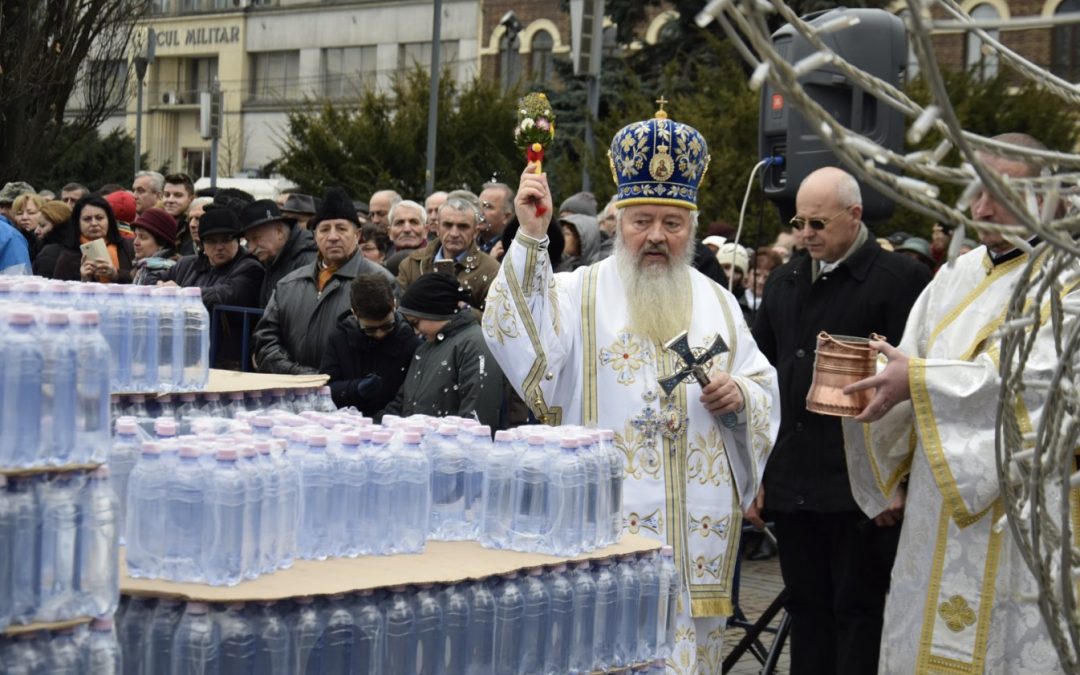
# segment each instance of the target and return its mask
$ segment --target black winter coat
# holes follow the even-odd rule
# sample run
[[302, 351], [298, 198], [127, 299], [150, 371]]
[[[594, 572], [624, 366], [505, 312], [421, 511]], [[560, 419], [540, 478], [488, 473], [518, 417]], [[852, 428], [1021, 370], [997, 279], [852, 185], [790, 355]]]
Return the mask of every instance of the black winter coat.
[[250, 307], [258, 307], [258, 294], [264, 275], [263, 266], [245, 250], [241, 248], [233, 260], [217, 268], [212, 267], [205, 255], [199, 254], [182, 257], [167, 273], [166, 280], [170, 280], [183, 287], [198, 287], [202, 289], [202, 299], [208, 310], [212, 310], [217, 305], [224, 305]]
[[293, 271], [314, 262], [318, 256], [318, 248], [310, 231], [294, 225], [291, 229], [288, 240], [279, 255], [271, 264], [266, 267], [266, 273], [261, 287], [258, 306], [265, 308], [279, 281]]
[[403, 382], [413, 356], [422, 341], [400, 314], [395, 314], [396, 323], [392, 332], [378, 341], [365, 335], [351, 311], [342, 314], [335, 330], [330, 337], [322, 357], [320, 372], [329, 375], [333, 402], [339, 407], [354, 406], [366, 416], [373, 416], [387, 406], [394, 398]]
[[928, 267], [901, 255], [884, 251], [872, 237], [834, 270], [820, 276], [812, 285], [811, 256], [801, 253], [769, 275], [752, 332], [760, 349], [777, 369], [781, 401], [781, 420], [778, 438], [764, 473], [765, 511], [833, 513], [857, 509], [849, 485], [840, 418], [808, 412], [804, 403], [812, 381], [817, 333], [865, 337], [875, 332], [886, 337], [891, 344], [899, 344], [912, 305], [930, 278]]

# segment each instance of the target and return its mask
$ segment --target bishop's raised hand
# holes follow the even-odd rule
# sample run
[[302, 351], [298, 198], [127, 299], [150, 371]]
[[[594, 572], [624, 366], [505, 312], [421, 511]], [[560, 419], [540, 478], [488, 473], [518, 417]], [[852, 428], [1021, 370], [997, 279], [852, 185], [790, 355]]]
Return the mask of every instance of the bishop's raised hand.
[[[552, 199], [546, 174], [535, 174], [536, 163], [530, 163], [522, 174], [514, 202], [516, 214], [520, 229], [524, 234], [535, 239], [543, 239], [546, 235], [552, 216]], [[538, 214], [538, 205], [543, 206], [542, 213]]]

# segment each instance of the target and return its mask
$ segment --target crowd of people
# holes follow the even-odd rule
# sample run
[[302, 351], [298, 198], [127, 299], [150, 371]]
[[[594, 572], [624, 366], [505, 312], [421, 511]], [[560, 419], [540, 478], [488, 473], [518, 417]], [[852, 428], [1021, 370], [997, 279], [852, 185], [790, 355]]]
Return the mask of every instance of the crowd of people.
[[[228, 188], [196, 196], [189, 176], [143, 171], [127, 187], [64, 185], [59, 196], [10, 182], [0, 192], [0, 271], [69, 280], [199, 287], [208, 309], [224, 308], [221, 360], [275, 374], [329, 374], [334, 402], [372, 415], [469, 415], [496, 429], [525, 423], [580, 424], [611, 429], [625, 461], [625, 529], [671, 543], [685, 577], [674, 661], [683, 672], [719, 672], [725, 618], [733, 612], [733, 575], [741, 519], [776, 530], [791, 619], [792, 673], [920, 672], [932, 665], [965, 672], [1053, 672], [1060, 669], [1034, 601], [1033, 581], [997, 520], [992, 418], [998, 373], [993, 332], [1030, 253], [992, 232], [962, 243], [955, 267], [944, 267], [952, 232], [939, 223], [930, 241], [900, 232], [877, 238], [863, 222], [860, 188], [853, 175], [832, 166], [819, 169], [801, 181], [789, 230], [768, 246], [744, 248], [724, 223], [700, 228], [697, 196], [709, 159], [705, 138], [662, 112], [623, 128], [610, 144], [616, 194], [604, 205], [584, 191], [556, 203], [545, 176], [530, 163], [515, 187], [499, 182], [407, 199], [391, 189], [378, 189], [363, 203], [336, 187], [317, 197], [288, 190], [273, 201]], [[877, 388], [871, 404], [853, 421], [807, 411], [816, 340], [821, 334], [887, 337], [872, 344], [889, 359], [883, 372], [849, 389]], [[987, 192], [971, 206], [976, 219], [1008, 225], [1013, 217]], [[259, 313], [250, 353], [239, 352], [236, 308]], [[993, 170], [1016, 178], [1037, 172], [1023, 162], [986, 157]], [[1038, 150], [1037, 140], [1008, 133], [999, 140]], [[1020, 402], [1036, 425], [1042, 400]], [[1048, 363], [1036, 362], [1029, 376], [1046, 379]], [[669, 350], [679, 335], [688, 351]], [[1053, 341], [1036, 325], [1043, 347]]]

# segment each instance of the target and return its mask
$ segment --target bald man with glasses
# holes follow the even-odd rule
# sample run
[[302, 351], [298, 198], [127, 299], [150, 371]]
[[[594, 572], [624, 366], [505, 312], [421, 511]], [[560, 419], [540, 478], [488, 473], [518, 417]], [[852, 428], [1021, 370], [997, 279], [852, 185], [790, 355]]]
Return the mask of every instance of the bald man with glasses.
[[825, 167], [807, 176], [796, 196], [796, 215], [791, 222], [809, 255], [799, 255], [770, 274], [752, 332], [758, 346], [778, 371], [782, 415], [778, 438], [764, 473], [762, 492], [746, 517], [760, 527], [764, 521], [773, 521], [779, 543], [781, 570], [790, 595], [786, 608], [792, 617], [791, 673], [876, 673], [885, 599], [904, 507], [901, 495], [885, 513], [871, 521], [859, 511], [849, 485], [840, 418], [808, 412], [805, 403], [812, 379], [817, 334], [867, 337], [878, 332], [895, 344], [902, 334], [910, 310], [930, 276], [926, 266], [881, 248], [862, 221], [862, 203], [858, 182], [841, 168]]

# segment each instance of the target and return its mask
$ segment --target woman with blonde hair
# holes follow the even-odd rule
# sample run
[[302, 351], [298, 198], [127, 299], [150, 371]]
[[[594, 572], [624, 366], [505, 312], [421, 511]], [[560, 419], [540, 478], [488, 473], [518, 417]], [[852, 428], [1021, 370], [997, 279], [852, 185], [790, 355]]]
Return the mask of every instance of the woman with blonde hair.
[[43, 198], [34, 193], [23, 193], [14, 199], [11, 210], [12, 216], [15, 223], [25, 232], [33, 233], [38, 226], [41, 212], [41, 208], [45, 202]]
[[59, 200], [52, 200], [44, 203], [41, 207], [41, 214], [38, 220], [37, 226], [34, 232], [39, 241], [43, 243], [47, 235], [59, 226], [65, 223], [70, 219], [72, 211], [71, 207]]

